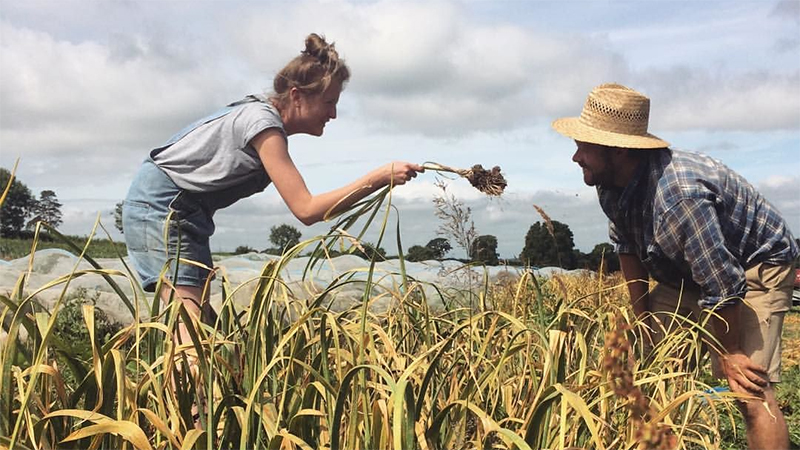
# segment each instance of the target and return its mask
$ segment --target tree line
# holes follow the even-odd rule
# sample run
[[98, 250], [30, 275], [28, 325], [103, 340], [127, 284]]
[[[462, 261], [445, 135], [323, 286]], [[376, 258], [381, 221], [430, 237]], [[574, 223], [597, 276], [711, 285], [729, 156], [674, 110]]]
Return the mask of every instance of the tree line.
[[[540, 267], [551, 266], [560, 267], [568, 270], [579, 269], [600, 270], [601, 264], [605, 272], [619, 271], [619, 263], [612, 244], [606, 243], [597, 244], [590, 253], [584, 253], [574, 247], [573, 234], [568, 225], [557, 221], [535, 222], [526, 233], [524, 247], [517, 258], [501, 260], [497, 252], [498, 239], [493, 235], [481, 235], [469, 242], [468, 259], [451, 258], [459, 261], [491, 265], [506, 264], [510, 265]], [[413, 245], [405, 251], [404, 258], [412, 262], [432, 260], [444, 260], [453, 248], [449, 240], [442, 236], [429, 240], [425, 245]], [[287, 224], [271, 227], [269, 239], [274, 246], [260, 251], [261, 253], [278, 254], [300, 243], [301, 233], [297, 228]], [[361, 242], [361, 248], [355, 248], [354, 254], [369, 259], [388, 259], [385, 249], [368, 242]], [[241, 254], [259, 251], [248, 246], [239, 246], [233, 253]], [[340, 256], [340, 252], [331, 249], [328, 256]]]
[[0, 166], [0, 189], [4, 190], [5, 196], [0, 209], [0, 236], [8, 238], [26, 237], [39, 221], [45, 222], [55, 228], [61, 225], [62, 221], [61, 204], [58, 200], [55, 192], [51, 190], [42, 190], [37, 198], [26, 185], [15, 178], [11, 183], [12, 175], [10, 171]]

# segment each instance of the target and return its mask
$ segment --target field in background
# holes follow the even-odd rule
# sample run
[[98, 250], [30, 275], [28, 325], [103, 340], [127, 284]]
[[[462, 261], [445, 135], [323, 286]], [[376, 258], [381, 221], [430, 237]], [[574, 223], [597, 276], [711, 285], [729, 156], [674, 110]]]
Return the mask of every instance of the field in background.
[[[12, 260], [28, 256], [31, 252], [34, 242], [33, 238], [27, 239], [23, 239], [0, 237], [0, 260]], [[92, 243], [87, 252], [88, 256], [92, 258], [112, 258], [123, 257], [127, 255], [127, 249], [124, 243], [120, 242], [115, 242], [109, 239], [93, 239]], [[55, 238], [51, 240], [36, 240], [36, 249], [41, 250], [50, 248], [63, 249], [75, 254], [75, 248], [82, 248], [89, 237], [71, 236], [65, 236], [69, 243], [61, 239]]]

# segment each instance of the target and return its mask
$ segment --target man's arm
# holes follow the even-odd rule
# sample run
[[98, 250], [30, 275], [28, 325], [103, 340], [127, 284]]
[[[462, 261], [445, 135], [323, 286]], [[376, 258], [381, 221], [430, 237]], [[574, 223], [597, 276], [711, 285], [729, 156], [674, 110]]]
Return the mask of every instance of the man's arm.
[[657, 241], [666, 255], [674, 259], [684, 259], [691, 269], [693, 279], [701, 288], [704, 296], [699, 303], [704, 308], [712, 311], [712, 333], [722, 346], [720, 357], [722, 369], [733, 391], [758, 395], [763, 392], [762, 386], [768, 385], [766, 369], [754, 363], [743, 353], [739, 343], [741, 330], [739, 323], [741, 300], [746, 292], [745, 271], [727, 248], [714, 204], [707, 199], [683, 200], [662, 216]]
[[649, 278], [649, 274], [638, 257], [633, 254], [619, 253], [620, 265], [627, 284], [633, 309], [637, 317], [641, 318], [643, 314], [649, 311], [649, 286], [648, 282]]
[[733, 392], [745, 392], [758, 395], [763, 394], [763, 387], [768, 384], [768, 374], [767, 369], [755, 363], [743, 353], [739, 343], [739, 319], [742, 306], [740, 301], [735, 304], [717, 309], [711, 320], [713, 328], [713, 334], [720, 342], [724, 350], [720, 357], [722, 369], [728, 380]]

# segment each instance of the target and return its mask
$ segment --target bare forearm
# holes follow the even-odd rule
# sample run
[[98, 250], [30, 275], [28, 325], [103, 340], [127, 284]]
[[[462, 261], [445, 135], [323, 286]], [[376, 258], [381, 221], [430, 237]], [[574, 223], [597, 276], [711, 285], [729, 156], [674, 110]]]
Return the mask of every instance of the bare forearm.
[[623, 274], [628, 284], [627, 284], [633, 309], [637, 317], [641, 317], [641, 315], [649, 311], [649, 298], [648, 294], [649, 290], [649, 275], [637, 256], [629, 254], [620, 254], [619, 257]]
[[396, 161], [375, 169], [354, 182], [342, 187], [326, 193], [314, 196], [308, 195], [305, 201], [296, 202], [294, 198], [290, 202], [290, 195], [282, 195], [287, 202], [295, 215], [308, 225], [325, 219], [329, 216], [347, 209], [360, 200], [379, 189], [389, 185], [401, 185], [416, 177], [418, 172], [425, 172], [421, 165], [400, 161]]
[[640, 317], [650, 310], [648, 290], [648, 284], [641, 281], [635, 281], [628, 285], [629, 292], [631, 299], [632, 308], [636, 316]]
[[309, 194], [307, 201], [301, 202], [303, 208], [296, 211], [292, 211], [298, 219], [306, 225], [311, 225], [325, 219], [329, 216], [345, 210], [360, 200], [374, 192], [382, 186], [371, 174], [367, 174], [354, 182], [342, 187], [331, 191], [316, 195]]
[[400, 161], [396, 161], [375, 169], [345, 186], [322, 194], [312, 195], [289, 155], [287, 145], [283, 135], [273, 130], [267, 130], [256, 136], [252, 141], [258, 152], [267, 173], [281, 196], [293, 214], [307, 226], [325, 219], [330, 215], [345, 210], [368, 195], [389, 184], [402, 185], [416, 176], [418, 172], [425, 172], [421, 165]]
[[734, 353], [742, 351], [739, 345], [739, 319], [741, 311], [741, 302], [736, 304], [719, 309], [715, 311], [716, 315], [711, 318], [712, 324], [712, 332], [727, 353]]

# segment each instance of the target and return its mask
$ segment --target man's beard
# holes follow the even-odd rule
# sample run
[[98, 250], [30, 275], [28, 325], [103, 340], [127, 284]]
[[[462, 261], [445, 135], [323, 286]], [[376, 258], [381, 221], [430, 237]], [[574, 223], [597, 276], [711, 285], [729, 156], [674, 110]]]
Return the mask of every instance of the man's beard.
[[582, 165], [584, 181], [588, 186], [596, 186], [604, 188], [610, 188], [614, 186], [615, 170], [609, 154], [605, 153], [603, 157], [603, 163], [602, 167], [591, 169]]

